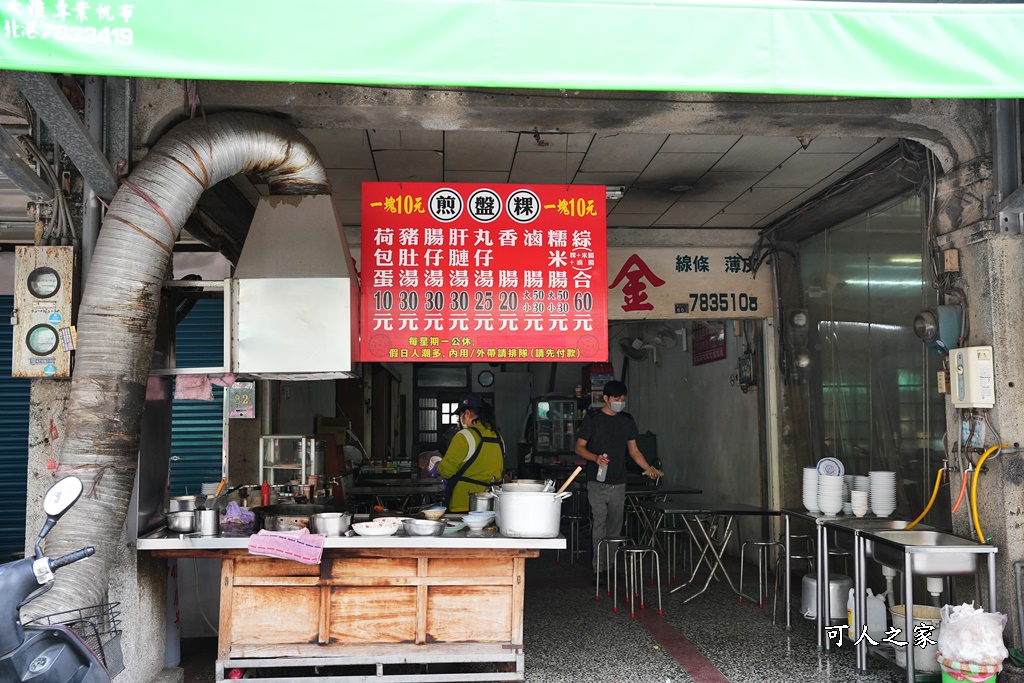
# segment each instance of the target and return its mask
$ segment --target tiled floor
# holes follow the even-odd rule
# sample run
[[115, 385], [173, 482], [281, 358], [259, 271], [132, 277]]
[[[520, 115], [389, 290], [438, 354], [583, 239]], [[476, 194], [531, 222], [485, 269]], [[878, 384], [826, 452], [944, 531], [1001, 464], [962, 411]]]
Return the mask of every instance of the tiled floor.
[[[759, 609], [756, 604], [740, 603], [726, 585], [713, 584], [707, 593], [684, 605], [682, 591], [674, 595], [663, 594], [664, 616], [657, 615], [656, 596], [648, 596], [648, 607], [634, 620], [626, 607], [613, 614], [611, 600], [603, 595], [596, 603], [588, 566], [569, 567], [564, 553], [560, 564], [555, 563], [554, 553], [548, 553], [528, 562], [525, 610], [525, 642], [526, 680], [530, 683], [596, 682], [603, 683], [721, 683], [726, 680], [735, 683], [901, 683], [904, 673], [871, 659], [868, 674], [856, 675], [853, 648], [847, 643], [828, 654], [818, 652], [812, 623], [794, 614], [792, 632], [771, 624], [771, 607]], [[213, 680], [214, 641], [184, 642], [182, 646], [185, 683], [207, 683]]]

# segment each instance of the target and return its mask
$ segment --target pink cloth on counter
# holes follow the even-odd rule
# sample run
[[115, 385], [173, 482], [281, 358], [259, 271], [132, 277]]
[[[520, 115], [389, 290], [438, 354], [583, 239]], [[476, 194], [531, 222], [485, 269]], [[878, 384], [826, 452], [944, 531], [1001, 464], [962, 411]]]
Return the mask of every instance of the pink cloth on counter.
[[312, 534], [306, 528], [294, 531], [276, 532], [261, 530], [256, 534], [250, 536], [249, 543], [249, 550], [250, 554], [288, 559], [307, 564], [319, 564], [326, 536], [321, 534]]
[[207, 401], [213, 401], [212, 387], [210, 379], [207, 375], [178, 375], [175, 381], [174, 399], [183, 399]]

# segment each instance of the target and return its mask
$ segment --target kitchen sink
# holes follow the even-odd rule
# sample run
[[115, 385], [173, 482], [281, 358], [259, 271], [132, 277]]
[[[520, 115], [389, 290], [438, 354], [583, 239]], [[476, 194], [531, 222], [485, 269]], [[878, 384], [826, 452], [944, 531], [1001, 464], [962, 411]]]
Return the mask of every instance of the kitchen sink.
[[[860, 531], [869, 530], [875, 531], [890, 530], [903, 530], [911, 523], [909, 521], [872, 517], [844, 519], [841, 523], [831, 524], [829, 526], [833, 536], [835, 545], [840, 549], [852, 554], [854, 550], [854, 530]], [[871, 557], [871, 545], [869, 542], [866, 549], [866, 557]], [[851, 530], [846, 534], [836, 528]], [[930, 528], [919, 524], [918, 529], [927, 529]]]
[[[904, 552], [902, 548], [873, 542], [870, 537], [887, 540], [905, 547], [932, 549], [910, 553], [912, 573], [916, 575], [935, 576], [970, 574], [976, 571], [978, 554], [971, 551], [981, 546], [977, 542], [948, 533], [934, 530], [915, 530], [893, 530], [869, 531], [865, 546], [869, 555], [881, 564], [900, 571], [904, 571]], [[964, 552], [957, 552], [956, 548], [961, 548]]]

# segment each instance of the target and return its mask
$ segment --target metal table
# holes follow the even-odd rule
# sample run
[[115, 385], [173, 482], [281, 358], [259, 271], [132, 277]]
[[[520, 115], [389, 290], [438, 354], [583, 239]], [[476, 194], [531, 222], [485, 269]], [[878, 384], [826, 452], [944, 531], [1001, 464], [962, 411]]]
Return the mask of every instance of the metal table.
[[[815, 570], [818, 589], [815, 623], [818, 650], [831, 650], [831, 640], [825, 636], [826, 631], [825, 614], [831, 616], [831, 598], [829, 590], [821, 590], [820, 586], [829, 586], [827, 578], [830, 573], [829, 531], [853, 533], [854, 539], [854, 553], [855, 611], [855, 633], [860, 634], [864, 620], [865, 601], [862, 605], [860, 598], [865, 598], [866, 585], [857, 582], [857, 566], [858, 559], [857, 540], [861, 532], [873, 528], [893, 528], [897, 524], [908, 525], [908, 521], [876, 517], [872, 515], [858, 518], [846, 515], [828, 515], [821, 513], [812, 513], [802, 509], [786, 508], [781, 511], [785, 521], [785, 579], [787, 587], [785, 598], [786, 614], [786, 631], [791, 630], [791, 602], [792, 594], [791, 555], [791, 519], [795, 518], [810, 522], [816, 527], [815, 549], [816, 555]], [[931, 528], [920, 525], [922, 529]], [[827, 626], [831, 626], [830, 618]]]
[[683, 495], [699, 495], [703, 493], [702, 489], [692, 488], [664, 488], [656, 486], [633, 487], [627, 486], [625, 496], [625, 511], [627, 516], [632, 515], [637, 521], [637, 536], [638, 542], [649, 541], [650, 545], [654, 544], [656, 528], [653, 514], [647, 509], [640, 505], [640, 501], [666, 501], [670, 496]]
[[[722, 554], [732, 535], [735, 516], [778, 516], [781, 511], [762, 508], [747, 504], [710, 501], [690, 501], [670, 497], [664, 501], [639, 501], [639, 505], [652, 513], [653, 527], [656, 532], [667, 515], [679, 515], [701, 553], [688, 580], [669, 591], [673, 593], [694, 583], [702, 562], [708, 564], [710, 572], [703, 586], [695, 593], [683, 601], [688, 602], [705, 592], [719, 569], [733, 592], [742, 598], [753, 599], [741, 592], [734, 584], [722, 560]], [[717, 543], [709, 530], [709, 523], [720, 518], [725, 519], [725, 524], [721, 537]]]

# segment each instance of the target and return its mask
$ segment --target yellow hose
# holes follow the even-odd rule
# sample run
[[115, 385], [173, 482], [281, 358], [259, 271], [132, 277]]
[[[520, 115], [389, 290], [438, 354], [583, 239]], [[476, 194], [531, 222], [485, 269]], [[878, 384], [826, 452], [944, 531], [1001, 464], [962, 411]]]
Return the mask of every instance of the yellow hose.
[[917, 518], [906, 527], [906, 531], [912, 529], [925, 518], [936, 500], [941, 484], [944, 469], [940, 468], [937, 474], [934, 488], [930, 500], [918, 518]]
[[987, 542], [983, 534], [978, 514], [977, 503], [977, 486], [981, 469], [986, 459], [994, 452], [1002, 447], [998, 445], [987, 449], [979, 460], [975, 468], [975, 472], [971, 486], [971, 509], [974, 526], [980, 543], [984, 544]]

